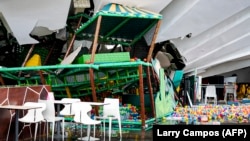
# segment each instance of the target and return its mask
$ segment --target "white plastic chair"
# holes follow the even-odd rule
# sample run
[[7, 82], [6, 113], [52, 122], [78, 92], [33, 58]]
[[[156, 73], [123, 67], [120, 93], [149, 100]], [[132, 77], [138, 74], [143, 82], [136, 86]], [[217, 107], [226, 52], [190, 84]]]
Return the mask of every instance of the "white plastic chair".
[[32, 109], [28, 110], [26, 114], [21, 118], [17, 119], [20, 120], [18, 121], [24, 123], [24, 125], [22, 129], [19, 134], [19, 137], [25, 127], [29, 127], [30, 131], [30, 134], [32, 138], [31, 125], [33, 123], [35, 123], [35, 127], [34, 140], [36, 140], [37, 133], [38, 123], [41, 123], [44, 119], [42, 112], [46, 109], [46, 105], [43, 103], [31, 102], [28, 102], [24, 103], [24, 106], [35, 106], [40, 107], [42, 108]]
[[206, 87], [205, 98], [205, 104], [207, 104], [207, 98], [213, 98], [214, 104], [217, 105], [217, 100], [216, 87], [213, 85], [209, 85]]
[[62, 98], [61, 101], [65, 102], [69, 102], [67, 104], [63, 104], [64, 106], [64, 108], [60, 111], [60, 115], [65, 116], [73, 116], [74, 114], [74, 112], [72, 108], [72, 104], [76, 102], [80, 102], [82, 101], [78, 98]]
[[[84, 125], [88, 125], [88, 129], [86, 138], [87, 140], [91, 140], [90, 131], [91, 127], [89, 126], [94, 125], [102, 124], [101, 123], [101, 121], [95, 120], [90, 117], [89, 113], [92, 109], [91, 105], [83, 102], [79, 102], [77, 103], [73, 103], [72, 106], [75, 114], [74, 118], [74, 122], [79, 124], [79, 123]], [[81, 140], [86, 140], [82, 138], [82, 125], [81, 128]], [[94, 138], [95, 136], [95, 128], [94, 130]]]
[[224, 100], [227, 104], [227, 100], [228, 94], [233, 94], [233, 100], [236, 101], [237, 99], [236, 98], [237, 92], [236, 91], [235, 84], [233, 84], [229, 85], [231, 84], [225, 84], [225, 91]]
[[[64, 118], [68, 116], [73, 116], [75, 115], [74, 111], [72, 107], [73, 103], [81, 102], [82, 101], [78, 98], [62, 98], [61, 101], [66, 104], [62, 104], [64, 105], [64, 107], [59, 113], [59, 115], [64, 117]], [[76, 131], [76, 125], [75, 127], [75, 133]], [[72, 118], [71, 121], [69, 122], [72, 122]]]
[[108, 120], [109, 124], [109, 141], [111, 140], [112, 123], [113, 120], [117, 120], [118, 122], [120, 137], [120, 139], [122, 139], [122, 135], [121, 120], [120, 114], [119, 99], [117, 98], [105, 98], [104, 101], [104, 103], [110, 103], [106, 105], [104, 105], [103, 110], [103, 115], [101, 116], [95, 116], [95, 119], [102, 119], [103, 123], [104, 138], [105, 140], [105, 120]]
[[48, 128], [48, 123], [52, 123], [52, 141], [53, 141], [54, 137], [55, 126], [55, 122], [62, 122], [62, 140], [64, 140], [64, 117], [57, 117], [56, 115], [54, 102], [51, 100], [43, 100], [39, 99], [38, 101], [39, 103], [43, 103], [46, 104], [46, 109], [42, 112], [44, 117], [44, 121], [46, 122], [47, 132], [47, 139], [49, 134], [48, 131], [49, 131]]
[[235, 101], [237, 100], [236, 95], [237, 97], [236, 83], [237, 77], [235, 76], [231, 77], [228, 77], [224, 78], [224, 86], [225, 90], [224, 99], [225, 103], [227, 103], [227, 95], [229, 94], [233, 94], [234, 98], [233, 100]]

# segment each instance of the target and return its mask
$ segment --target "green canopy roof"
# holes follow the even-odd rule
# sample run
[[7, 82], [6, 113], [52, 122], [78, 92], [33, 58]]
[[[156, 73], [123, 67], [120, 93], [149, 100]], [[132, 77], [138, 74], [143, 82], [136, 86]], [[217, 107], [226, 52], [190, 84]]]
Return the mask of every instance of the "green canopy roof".
[[76, 31], [77, 38], [79, 38], [87, 40], [93, 40], [97, 24], [97, 20], [99, 16], [103, 16], [100, 24], [100, 29], [98, 38], [98, 42], [101, 43], [108, 43], [128, 45], [132, 45], [145, 35], [151, 28], [155, 27], [155, 26], [160, 19], [162, 19], [162, 15], [145, 10], [134, 8], [112, 3], [111, 3], [104, 6], [103, 9], [98, 12], [91, 18], [86, 22], [79, 27]]

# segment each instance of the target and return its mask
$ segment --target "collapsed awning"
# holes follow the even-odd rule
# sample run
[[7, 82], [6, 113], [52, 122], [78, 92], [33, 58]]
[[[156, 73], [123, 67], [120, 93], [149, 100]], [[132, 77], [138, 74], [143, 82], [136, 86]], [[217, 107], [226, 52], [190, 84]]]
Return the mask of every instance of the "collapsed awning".
[[119, 44], [128, 45], [132, 45], [140, 39], [152, 29], [156, 25], [158, 21], [162, 19], [162, 15], [157, 13], [152, 12], [147, 10], [135, 8], [113, 3], [110, 3], [106, 5], [91, 18], [86, 22], [81, 25], [76, 31], [77, 38], [88, 40], [93, 40], [95, 36], [95, 32], [98, 19], [98, 17], [102, 16], [98, 38], [98, 42], [101, 43]]

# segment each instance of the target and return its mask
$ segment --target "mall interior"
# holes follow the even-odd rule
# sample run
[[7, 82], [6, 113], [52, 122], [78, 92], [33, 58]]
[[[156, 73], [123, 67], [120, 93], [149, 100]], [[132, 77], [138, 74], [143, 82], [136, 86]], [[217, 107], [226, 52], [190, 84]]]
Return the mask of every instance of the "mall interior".
[[130, 1], [126, 0], [120, 0], [116, 2], [112, 0], [22, 0], [11, 0], [9, 1], [0, 1], [0, 122], [0, 140], [28, 140], [50, 140], [59, 141], [63, 140], [72, 141], [77, 140], [150, 141], [154, 140], [154, 127], [162, 126], [166, 128], [170, 126], [193, 125], [200, 127], [204, 125], [239, 125], [248, 126], [250, 122], [250, 63], [249, 20], [250, 2], [246, 0], [238, 0], [230, 3], [226, 0], [214, 1], [196, 0], [184, 1], [162, 0], [157, 1], [145, 0]]

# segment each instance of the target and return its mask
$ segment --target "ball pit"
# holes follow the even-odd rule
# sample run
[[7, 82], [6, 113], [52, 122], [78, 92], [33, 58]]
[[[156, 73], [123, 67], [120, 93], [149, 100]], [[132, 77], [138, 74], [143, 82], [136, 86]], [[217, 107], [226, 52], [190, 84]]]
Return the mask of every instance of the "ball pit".
[[246, 123], [250, 121], [250, 105], [241, 105], [237, 106], [233, 105], [200, 105], [202, 106], [192, 107], [187, 107], [189, 106], [181, 107], [176, 107], [174, 111], [169, 117], [173, 118], [177, 118], [181, 119], [182, 122], [186, 122], [188, 124], [194, 124], [202, 122], [213, 122], [217, 121], [221, 123]]
[[[124, 121], [138, 121], [140, 120], [139, 116], [140, 117], [138, 109], [139, 108], [131, 104], [123, 104], [125, 105], [120, 105], [120, 110], [121, 120]], [[103, 111], [103, 107], [100, 107], [99, 110], [99, 114], [102, 115]]]

